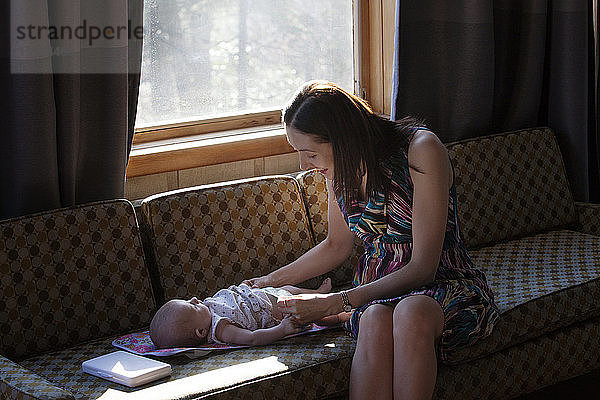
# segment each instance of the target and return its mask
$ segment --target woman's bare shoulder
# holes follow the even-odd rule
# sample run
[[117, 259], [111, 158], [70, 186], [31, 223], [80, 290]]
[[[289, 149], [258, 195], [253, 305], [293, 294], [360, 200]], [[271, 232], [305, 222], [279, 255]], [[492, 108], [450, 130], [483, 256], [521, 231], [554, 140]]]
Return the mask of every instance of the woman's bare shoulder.
[[448, 157], [447, 149], [438, 137], [431, 131], [425, 129], [416, 131], [410, 143], [407, 151], [409, 163], [410, 165], [420, 167], [430, 163], [430, 162], [440, 158], [441, 156]]
[[413, 173], [428, 174], [446, 174], [449, 178], [450, 186], [452, 179], [451, 170], [447, 148], [437, 136], [432, 132], [428, 130], [420, 130], [415, 133], [409, 145], [408, 152], [408, 161], [412, 177]]

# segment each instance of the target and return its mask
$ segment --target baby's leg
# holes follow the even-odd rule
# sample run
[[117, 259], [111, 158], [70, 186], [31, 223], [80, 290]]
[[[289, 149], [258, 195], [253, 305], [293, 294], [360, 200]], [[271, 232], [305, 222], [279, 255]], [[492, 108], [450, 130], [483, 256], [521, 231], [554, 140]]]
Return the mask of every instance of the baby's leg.
[[343, 323], [349, 320], [352, 314], [352, 312], [343, 312], [341, 313], [332, 315], [324, 317], [319, 320], [315, 321], [316, 325], [327, 326], [336, 325], [342, 323]]
[[331, 278], [326, 278], [318, 289], [309, 289], [301, 288], [290, 285], [285, 285], [280, 288], [289, 292], [293, 295], [302, 294], [314, 294], [318, 293], [323, 294], [331, 292], [332, 287]]

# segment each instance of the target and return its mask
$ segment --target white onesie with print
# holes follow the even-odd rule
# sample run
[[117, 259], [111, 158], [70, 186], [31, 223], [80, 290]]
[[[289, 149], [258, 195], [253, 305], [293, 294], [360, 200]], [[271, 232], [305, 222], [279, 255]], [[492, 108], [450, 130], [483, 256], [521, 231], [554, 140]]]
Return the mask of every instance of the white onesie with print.
[[219, 290], [214, 296], [206, 298], [203, 302], [209, 309], [212, 315], [211, 331], [208, 337], [208, 341], [214, 343], [224, 343], [217, 339], [215, 335], [217, 326], [220, 321], [224, 319], [242, 328], [252, 331], [259, 329], [270, 328], [280, 323], [280, 320], [273, 317], [273, 303], [267, 294], [268, 293], [275, 297], [280, 296], [288, 296], [292, 294], [282, 289], [276, 288], [251, 288], [245, 284], [241, 284], [238, 286], [233, 285], [226, 289]]

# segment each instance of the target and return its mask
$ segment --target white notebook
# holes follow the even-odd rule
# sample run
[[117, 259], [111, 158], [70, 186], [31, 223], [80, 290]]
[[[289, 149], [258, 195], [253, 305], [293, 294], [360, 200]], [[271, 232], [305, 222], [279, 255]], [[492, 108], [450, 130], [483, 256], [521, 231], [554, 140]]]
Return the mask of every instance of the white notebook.
[[131, 387], [135, 387], [162, 378], [171, 374], [171, 366], [166, 363], [154, 360], [127, 352], [123, 351], [118, 351], [88, 360], [82, 363], [82, 370], [87, 373], [99, 377], [121, 384]]

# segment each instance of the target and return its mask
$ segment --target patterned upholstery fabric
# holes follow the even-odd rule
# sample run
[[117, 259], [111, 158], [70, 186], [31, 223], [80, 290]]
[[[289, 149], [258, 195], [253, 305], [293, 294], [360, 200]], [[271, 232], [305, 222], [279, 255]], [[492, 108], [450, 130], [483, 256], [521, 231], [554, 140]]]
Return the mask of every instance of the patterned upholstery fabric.
[[560, 151], [553, 133], [549, 128], [540, 128], [500, 134], [446, 144], [455, 170], [455, 181], [457, 186], [459, 221], [462, 237], [469, 249], [500, 241], [570, 225], [577, 222], [577, 216]]
[[73, 399], [72, 394], [66, 391], [52, 385], [44, 379], [39, 376], [32, 373], [28, 370], [1, 356], [0, 357], [0, 399], [26, 400], [41, 399]]
[[246, 180], [235, 183], [219, 184], [181, 190], [150, 197], [142, 202], [142, 206], [159, 278], [166, 299], [196, 296], [203, 298], [213, 294], [220, 289], [248, 278], [263, 275], [296, 259], [313, 246], [305, 210], [301, 201], [301, 194], [297, 183], [292, 177], [278, 176], [274, 177]]
[[497, 305], [502, 315], [491, 336], [470, 347], [451, 354], [450, 362], [454, 364], [477, 358], [580, 321], [600, 315], [600, 237], [567, 230], [559, 230], [511, 241], [471, 252], [471, 256], [476, 267], [485, 273], [489, 284], [494, 293]]
[[12, 359], [18, 359], [25, 356], [70, 345], [95, 338], [137, 329], [149, 323], [155, 307], [132, 204], [125, 200], [116, 200], [48, 212], [6, 220], [0, 223], [0, 321], [0, 353]]
[[[260, 389], [257, 391], [256, 385], [238, 386], [235, 391], [235, 398], [246, 399], [279, 400], [297, 399], [299, 400], [331, 398], [329, 397], [347, 393], [350, 379], [351, 356], [346, 357], [320, 364], [313, 364], [309, 367], [291, 374], [286, 374], [273, 379], [264, 380], [259, 382]], [[233, 398], [231, 392], [225, 391], [211, 396], [210, 399], [228, 400]]]
[[325, 239], [327, 235], [327, 226], [328, 210], [326, 182], [324, 176], [316, 170], [311, 170], [299, 174], [296, 178], [300, 185], [308, 211], [311, 226], [316, 238], [316, 243], [319, 243]]
[[598, 337], [600, 337], [600, 319], [594, 319], [559, 330], [505, 350], [474, 361], [455, 366], [442, 366], [438, 374], [434, 399], [489, 400], [509, 399], [588, 372], [600, 367], [600, 353], [598, 349]]
[[73, 393], [76, 399], [94, 399], [106, 393], [109, 398], [111, 393], [135, 392], [140, 399], [146, 395], [153, 398], [156, 393], [168, 393], [168, 398], [214, 398], [246, 398], [270, 398], [302, 399], [319, 398], [346, 390], [350, 364], [350, 358], [353, 353], [355, 342], [340, 330], [332, 330], [290, 339], [270, 345], [213, 354], [193, 361], [184, 356], [170, 357], [166, 361], [172, 365], [172, 376], [137, 388], [130, 388], [86, 374], [81, 370], [81, 361], [116, 350], [110, 346], [110, 340], [99, 340], [48, 354], [34, 357], [21, 361], [21, 365], [58, 386]]
[[579, 227], [581, 231], [586, 233], [600, 236], [600, 204], [585, 203], [581, 202], [576, 202], [575, 204], [577, 212], [579, 216]]
[[[327, 190], [324, 176], [316, 170], [311, 170], [298, 175], [297, 179], [302, 189], [307, 208], [312, 230], [317, 244], [324, 240], [327, 236], [328, 216]], [[355, 269], [359, 258], [364, 252], [364, 246], [361, 240], [356, 238], [353, 253], [343, 264], [326, 275], [331, 277], [335, 287], [349, 286], [352, 282]]]
[[[22, 361], [23, 366], [44, 377], [54, 384], [72, 392], [77, 399], [95, 399], [102, 395], [109, 397], [133, 391], [141, 398], [165, 392], [170, 398], [251, 399], [306, 399], [321, 398], [344, 393], [348, 387], [351, 359], [354, 349], [354, 341], [339, 331], [333, 331], [293, 339], [273, 345], [213, 354], [196, 360], [189, 360], [185, 356], [166, 359], [173, 367], [172, 376], [137, 388], [129, 388], [82, 373], [80, 365], [83, 360], [112, 351], [109, 341], [96, 341], [69, 349]], [[600, 334], [600, 319], [595, 319], [575, 324], [479, 359], [458, 365], [440, 365], [434, 399], [507, 399], [589, 371], [600, 367], [600, 355], [597, 351], [597, 339]]]

